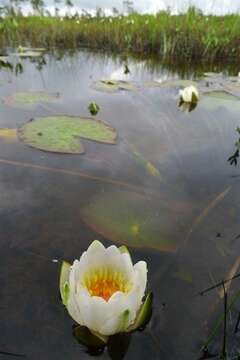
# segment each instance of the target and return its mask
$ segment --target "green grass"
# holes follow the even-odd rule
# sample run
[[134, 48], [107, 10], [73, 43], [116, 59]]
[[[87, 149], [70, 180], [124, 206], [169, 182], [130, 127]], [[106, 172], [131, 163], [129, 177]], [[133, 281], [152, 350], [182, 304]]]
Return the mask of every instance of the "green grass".
[[114, 18], [100, 17], [91, 18], [83, 17], [75, 19], [33, 16], [29, 17], [15, 17], [15, 24], [11, 27], [11, 20], [1, 20], [0, 27], [0, 46], [11, 46], [26, 45], [46, 47], [76, 48], [86, 46], [92, 48], [107, 49], [118, 52], [131, 52], [143, 54], [156, 54], [163, 59], [190, 60], [202, 60], [213, 61], [217, 59], [231, 60], [240, 58], [240, 15], [235, 14], [222, 16], [205, 16], [195, 9], [191, 7], [186, 14], [171, 16], [166, 10], [155, 15], [145, 15], [133, 14], [125, 17], [119, 16]]

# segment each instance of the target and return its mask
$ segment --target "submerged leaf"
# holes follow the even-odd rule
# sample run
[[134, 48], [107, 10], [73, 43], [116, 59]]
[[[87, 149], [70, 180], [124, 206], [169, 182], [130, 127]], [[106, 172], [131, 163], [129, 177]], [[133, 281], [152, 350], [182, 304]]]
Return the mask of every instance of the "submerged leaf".
[[159, 171], [151, 162], [147, 162], [146, 167], [149, 173], [152, 175], [157, 177], [161, 177], [161, 175]]
[[181, 270], [176, 272], [173, 275], [174, 277], [189, 283], [192, 283], [193, 280], [192, 275], [190, 272], [182, 270], [181, 272]]
[[115, 242], [138, 248], [146, 248], [169, 252], [175, 252], [179, 245], [179, 237], [175, 236], [173, 232], [175, 226], [175, 234], [182, 231], [182, 222], [178, 221], [177, 217], [173, 224], [172, 218], [169, 216], [170, 210], [162, 203], [160, 207], [158, 203], [154, 205], [152, 199], [148, 199], [144, 196], [128, 192], [119, 192], [121, 191], [107, 194], [100, 194], [93, 199], [90, 204], [81, 210], [81, 217], [86, 223], [98, 233]]
[[54, 152], [64, 153], [79, 154], [85, 152], [79, 138], [81, 138], [108, 144], [115, 144], [116, 138], [116, 131], [107, 124], [101, 121], [90, 118], [84, 118], [69, 116], [52, 116], [48, 117], [42, 117], [36, 118], [23, 126], [18, 131], [19, 139], [28, 145], [42, 150]]

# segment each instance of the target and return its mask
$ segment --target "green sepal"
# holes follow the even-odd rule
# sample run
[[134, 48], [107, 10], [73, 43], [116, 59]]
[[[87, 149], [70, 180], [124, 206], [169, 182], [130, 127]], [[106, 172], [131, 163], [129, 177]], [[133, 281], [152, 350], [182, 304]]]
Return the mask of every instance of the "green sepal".
[[124, 245], [123, 245], [119, 247], [119, 251], [123, 254], [126, 253], [130, 255], [128, 248]]
[[116, 332], [117, 333], [125, 332], [129, 322], [130, 311], [131, 310], [127, 309], [121, 314], [120, 318], [118, 328]]
[[63, 261], [61, 266], [60, 275], [59, 286], [61, 298], [64, 305], [66, 306], [70, 291], [68, 282], [69, 278], [70, 271], [71, 267], [71, 264], [65, 261]]
[[132, 260], [131, 255], [128, 249], [125, 245], [123, 245], [119, 247], [119, 250], [121, 254], [128, 254], [130, 258], [131, 262]]
[[80, 343], [88, 347], [97, 349], [98, 348], [103, 348], [106, 344], [108, 338], [107, 337], [103, 337], [105, 338], [104, 342], [102, 336], [100, 339], [100, 335], [94, 334], [86, 327], [82, 326], [76, 326], [73, 330], [73, 335], [77, 340]]
[[198, 98], [196, 94], [193, 92], [192, 95], [192, 101], [191, 102], [196, 104], [198, 102]]
[[146, 298], [145, 301], [140, 310], [133, 325], [130, 326], [127, 330], [127, 332], [131, 332], [136, 330], [141, 329], [145, 327], [149, 321], [151, 317], [152, 312], [153, 294], [151, 293], [149, 293]]

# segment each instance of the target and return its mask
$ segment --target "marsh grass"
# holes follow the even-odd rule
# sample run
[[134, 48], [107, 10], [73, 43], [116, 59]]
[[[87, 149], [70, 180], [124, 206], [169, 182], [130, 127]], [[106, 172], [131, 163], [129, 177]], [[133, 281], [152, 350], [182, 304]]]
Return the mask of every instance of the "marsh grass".
[[71, 48], [86, 47], [119, 52], [130, 52], [144, 54], [156, 54], [164, 60], [170, 59], [183, 60], [201, 60], [213, 61], [217, 59], [231, 60], [240, 58], [240, 15], [235, 14], [222, 16], [204, 15], [195, 8], [190, 8], [186, 14], [172, 15], [166, 11], [160, 12], [156, 15], [148, 15], [132, 14], [127, 16], [107, 17], [96, 17], [64, 18], [44, 16], [15, 17], [16, 26], [11, 27], [8, 19], [2, 19], [0, 25], [0, 46], [29, 45], [34, 46]]

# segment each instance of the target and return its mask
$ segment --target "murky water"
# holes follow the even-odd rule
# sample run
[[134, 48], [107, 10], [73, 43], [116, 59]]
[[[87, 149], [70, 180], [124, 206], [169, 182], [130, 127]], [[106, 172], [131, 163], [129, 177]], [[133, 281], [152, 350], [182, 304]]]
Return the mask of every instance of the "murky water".
[[[117, 145], [105, 145], [83, 140], [86, 151], [84, 155], [60, 155], [40, 151], [29, 147], [18, 141], [4, 138], [0, 140], [0, 213], [1, 243], [0, 350], [26, 355], [30, 359], [87, 359], [91, 356], [72, 338], [71, 329], [73, 323], [59, 300], [58, 289], [59, 266], [62, 259], [71, 261], [80, 256], [93, 239], [100, 239], [106, 245], [125, 242], [132, 252], [134, 261], [146, 259], [149, 269], [149, 288], [154, 294], [154, 310], [151, 322], [144, 332], [133, 334], [125, 359], [197, 360], [201, 356], [200, 349], [206, 340], [215, 318], [221, 314], [223, 305], [218, 293], [214, 291], [205, 296], [195, 296], [200, 291], [225, 277], [238, 260], [240, 247], [239, 238], [239, 169], [228, 164], [227, 159], [233, 153], [237, 135], [235, 129], [240, 125], [238, 101], [201, 99], [196, 109], [190, 113], [183, 113], [178, 108], [178, 89], [145, 88], [145, 81], [183, 77], [182, 70], [172, 69], [142, 61], [129, 61], [130, 74], [124, 75], [122, 61], [103, 55], [83, 51], [57, 59], [51, 55], [45, 56], [46, 64], [42, 67], [27, 59], [21, 61], [25, 71], [17, 77], [9, 71], [2, 70], [0, 76], [0, 95], [2, 99], [17, 91], [37, 91], [58, 92], [62, 95], [57, 102], [39, 105], [31, 108], [19, 108], [2, 103], [0, 107], [0, 128], [17, 128], [36, 116], [59, 114], [89, 116], [88, 104], [95, 100], [102, 109], [96, 117], [112, 125], [118, 132]], [[107, 93], [94, 90], [92, 83], [101, 79], [126, 79], [136, 82], [138, 90]], [[202, 72], [188, 70], [184, 77], [192, 78]], [[231, 293], [238, 287], [237, 281], [231, 284]], [[110, 356], [105, 352], [99, 357], [106, 360]], [[220, 345], [216, 340], [215, 349]]]

